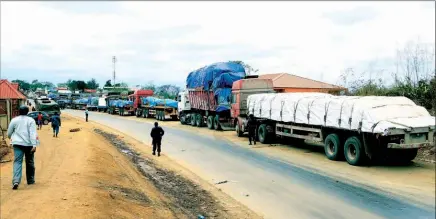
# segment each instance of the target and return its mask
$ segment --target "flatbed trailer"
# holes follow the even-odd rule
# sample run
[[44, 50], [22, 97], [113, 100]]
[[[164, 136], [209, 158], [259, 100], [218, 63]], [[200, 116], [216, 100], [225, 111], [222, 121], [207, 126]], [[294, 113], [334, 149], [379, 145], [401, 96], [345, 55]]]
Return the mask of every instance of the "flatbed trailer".
[[136, 116], [138, 117], [149, 118], [155, 118], [155, 119], [160, 121], [173, 120], [178, 120], [178, 112], [176, 108], [165, 106], [156, 106], [144, 105], [140, 105], [136, 112]]
[[302, 141], [316, 142], [321, 143], [328, 159], [333, 160], [341, 160], [345, 158], [350, 165], [361, 165], [370, 160], [382, 160], [392, 157], [399, 161], [406, 162], [413, 160], [416, 156], [419, 148], [435, 145], [435, 119], [422, 107], [416, 105], [410, 100], [404, 97], [341, 97], [318, 93], [290, 93], [286, 94], [264, 94], [250, 95], [247, 105], [249, 112], [254, 115], [258, 122], [257, 133], [258, 140], [262, 143], [272, 143], [278, 138], [284, 139], [291, 143]]

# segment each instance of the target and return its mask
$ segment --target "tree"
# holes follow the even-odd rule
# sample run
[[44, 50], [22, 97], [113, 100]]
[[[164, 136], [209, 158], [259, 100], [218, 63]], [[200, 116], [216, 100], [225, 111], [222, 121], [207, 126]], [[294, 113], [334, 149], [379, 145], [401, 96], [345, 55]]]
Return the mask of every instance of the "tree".
[[76, 81], [77, 85], [77, 89], [81, 91], [84, 91], [84, 89], [87, 89], [87, 84], [83, 81]]
[[153, 82], [149, 82], [145, 85], [141, 87], [143, 88], [140, 89], [148, 90], [152, 90], [154, 93], [156, 90], [156, 84], [155, 86]]
[[178, 96], [178, 94], [180, 91], [180, 87], [174, 85], [166, 84], [168, 85], [163, 85], [156, 88], [155, 91], [155, 95], [156, 95], [163, 98], [174, 99]]
[[124, 82], [120, 82], [122, 83], [117, 83], [113, 86], [117, 87], [121, 87], [126, 88], [128, 87], [128, 84]]
[[107, 80], [104, 86], [105, 87], [112, 87], [111, 80]]
[[29, 91], [31, 87], [31, 84], [26, 81], [20, 80], [12, 80], [13, 83], [18, 83], [20, 88], [21, 89], [25, 91]]
[[242, 65], [244, 68], [247, 75], [251, 75], [258, 72], [260, 70], [258, 69], [254, 69], [251, 65], [247, 64], [242, 61], [232, 61], [230, 62], [234, 62]]
[[99, 85], [93, 77], [91, 80], [86, 83], [87, 88], [90, 89], [96, 89], [100, 86]]
[[58, 82], [57, 87], [61, 87], [66, 88], [68, 87], [67, 83], [59, 83]]
[[69, 79], [66, 83], [69, 90], [73, 91], [73, 92], [77, 90], [78, 89], [77, 82], [78, 81]]

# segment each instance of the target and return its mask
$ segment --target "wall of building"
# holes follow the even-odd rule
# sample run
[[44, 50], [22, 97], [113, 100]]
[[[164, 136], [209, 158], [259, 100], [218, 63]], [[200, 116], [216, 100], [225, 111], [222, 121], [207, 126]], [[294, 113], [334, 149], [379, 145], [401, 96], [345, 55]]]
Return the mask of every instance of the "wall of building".
[[326, 89], [316, 88], [275, 88], [274, 90], [279, 93], [285, 93], [302, 92], [316, 92], [327, 93], [335, 95], [337, 95], [341, 92], [339, 91]]

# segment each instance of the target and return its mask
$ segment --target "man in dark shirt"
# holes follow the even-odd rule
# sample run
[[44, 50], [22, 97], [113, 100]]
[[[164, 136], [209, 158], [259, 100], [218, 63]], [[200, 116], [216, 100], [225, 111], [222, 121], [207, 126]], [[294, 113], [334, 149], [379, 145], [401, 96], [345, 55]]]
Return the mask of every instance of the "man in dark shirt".
[[256, 144], [256, 133], [257, 123], [255, 119], [253, 114], [250, 114], [247, 122], [248, 134], [249, 141], [249, 145], [252, 145], [252, 140], [254, 143], [255, 146]]
[[153, 149], [153, 153], [152, 153], [154, 156], [157, 148], [158, 156], [160, 156], [161, 148], [161, 144], [162, 136], [164, 135], [164, 131], [159, 125], [158, 127], [158, 122], [155, 122], [154, 124], [154, 128], [152, 128], [151, 133]]

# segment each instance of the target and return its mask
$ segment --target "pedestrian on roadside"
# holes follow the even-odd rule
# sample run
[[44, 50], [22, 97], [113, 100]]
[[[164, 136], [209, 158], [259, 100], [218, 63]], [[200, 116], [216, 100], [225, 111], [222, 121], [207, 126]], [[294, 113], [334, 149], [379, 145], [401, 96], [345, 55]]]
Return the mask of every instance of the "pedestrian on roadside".
[[85, 110], [86, 122], [88, 122], [88, 112], [89, 114], [87, 107]]
[[249, 145], [252, 145], [252, 140], [254, 143], [255, 146], [256, 144], [256, 135], [257, 123], [256, 119], [255, 119], [253, 114], [250, 114], [247, 122], [248, 134], [249, 141]]
[[51, 118], [51, 123], [53, 131], [53, 137], [58, 137], [59, 130], [61, 125], [61, 119], [59, 115], [58, 116], [58, 112], [54, 112], [54, 114]]
[[13, 189], [16, 190], [21, 182], [23, 157], [25, 157], [26, 167], [26, 174], [27, 184], [30, 185], [35, 183], [35, 174], [34, 157], [34, 153], [36, 150], [37, 143], [37, 139], [36, 124], [33, 118], [27, 116], [29, 109], [27, 106], [21, 106], [19, 109], [19, 116], [12, 119], [9, 125], [7, 133], [13, 147], [14, 151], [13, 177], [12, 181]]
[[39, 112], [37, 118], [38, 131], [39, 130], [43, 129], [42, 128], [43, 121], [43, 117], [41, 112]]
[[155, 155], [156, 149], [159, 157], [160, 156], [161, 148], [161, 144], [162, 136], [164, 135], [164, 131], [159, 125], [158, 127], [158, 122], [155, 122], [150, 134], [152, 138], [153, 152], [152, 154]]

